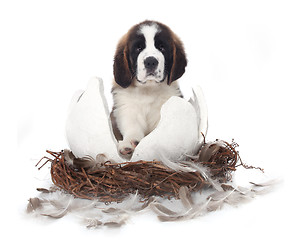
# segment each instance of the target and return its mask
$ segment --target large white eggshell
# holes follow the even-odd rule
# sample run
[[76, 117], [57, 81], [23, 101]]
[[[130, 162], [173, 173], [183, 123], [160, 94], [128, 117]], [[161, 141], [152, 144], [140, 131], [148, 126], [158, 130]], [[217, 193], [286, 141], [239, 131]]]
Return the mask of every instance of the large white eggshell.
[[92, 78], [88, 83], [87, 89], [82, 93], [81, 91], [76, 93], [72, 99], [69, 109], [68, 117], [66, 123], [66, 135], [69, 146], [75, 156], [81, 158], [86, 156], [90, 156], [95, 159], [98, 154], [104, 154], [106, 157], [114, 162], [121, 162], [125, 161], [118, 154], [116, 143], [111, 126], [110, 116], [106, 100], [104, 94], [103, 83], [101, 79], [97, 78]]
[[161, 113], [161, 118], [158, 125], [151, 133], [141, 140], [139, 144], [136, 148], [130, 161], [147, 160], [160, 160], [164, 158], [174, 161], [181, 160], [187, 154], [193, 154], [195, 153], [199, 138], [198, 117], [193, 105], [184, 99], [177, 97], [172, 97], [162, 106]]
[[[148, 161], [166, 159], [170, 161], [182, 160], [187, 154], [190, 155], [196, 153], [202, 144], [203, 140], [201, 132], [206, 136], [207, 128], [207, 109], [203, 94], [200, 87], [193, 88], [193, 97], [189, 102], [184, 99], [177, 97], [172, 97], [162, 106], [161, 113], [161, 118], [157, 128], [140, 141], [139, 145], [135, 149], [131, 161], [143, 160]], [[120, 157], [117, 150], [117, 142], [113, 134], [107, 102], [104, 95], [103, 82], [100, 78], [92, 78], [89, 82], [87, 88], [84, 92], [80, 90], [75, 93], [70, 104], [66, 126], [66, 134], [69, 146], [75, 156], [81, 158], [86, 156], [90, 156], [95, 159], [98, 154], [103, 154], [110, 160], [114, 162], [124, 162], [125, 160]]]

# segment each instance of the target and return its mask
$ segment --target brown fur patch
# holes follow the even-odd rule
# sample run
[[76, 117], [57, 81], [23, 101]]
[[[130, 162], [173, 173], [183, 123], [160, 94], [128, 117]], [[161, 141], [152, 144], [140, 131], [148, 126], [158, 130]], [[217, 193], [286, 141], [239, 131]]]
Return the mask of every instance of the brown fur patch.
[[128, 59], [128, 55], [129, 53], [127, 44], [128, 34], [127, 34], [122, 37], [122, 38], [119, 42], [119, 43], [117, 47], [114, 59], [114, 68], [113, 66], [114, 76], [115, 82], [122, 87], [126, 88], [127, 87], [131, 84], [132, 80], [132, 75], [129, 66]]

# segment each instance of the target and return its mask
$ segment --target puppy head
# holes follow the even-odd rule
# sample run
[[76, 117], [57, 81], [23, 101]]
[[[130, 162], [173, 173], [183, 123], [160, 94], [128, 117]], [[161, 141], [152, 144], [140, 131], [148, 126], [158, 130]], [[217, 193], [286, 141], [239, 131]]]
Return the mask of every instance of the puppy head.
[[159, 83], [167, 80], [168, 85], [182, 76], [185, 70], [187, 63], [186, 57], [182, 43], [178, 37], [166, 25], [153, 21], [145, 21], [132, 27], [123, 37], [119, 42], [116, 51], [114, 61], [114, 77], [117, 84], [124, 88], [129, 87], [135, 80], [140, 84], [145, 84], [149, 82]]

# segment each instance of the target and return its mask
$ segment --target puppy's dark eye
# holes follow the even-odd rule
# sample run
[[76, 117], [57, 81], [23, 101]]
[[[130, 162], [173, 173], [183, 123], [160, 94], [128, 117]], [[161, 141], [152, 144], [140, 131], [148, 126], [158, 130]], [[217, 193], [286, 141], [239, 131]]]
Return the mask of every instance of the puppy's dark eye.
[[136, 50], [138, 53], [142, 51], [143, 50], [143, 46], [142, 45], [138, 45], [137, 47], [136, 45]]
[[158, 49], [162, 52], [166, 51], [165, 50], [165, 46], [162, 44], [161, 43], [158, 47]]

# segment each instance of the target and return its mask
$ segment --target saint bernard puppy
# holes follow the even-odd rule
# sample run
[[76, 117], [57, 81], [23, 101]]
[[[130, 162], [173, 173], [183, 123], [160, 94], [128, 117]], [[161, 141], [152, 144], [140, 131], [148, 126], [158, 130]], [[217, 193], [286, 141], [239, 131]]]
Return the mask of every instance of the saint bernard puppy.
[[182, 96], [177, 81], [184, 73], [187, 62], [182, 42], [166, 25], [155, 21], [145, 21], [132, 27], [122, 38], [119, 42], [115, 53], [113, 69], [114, 73], [114, 80], [112, 91], [114, 105], [111, 117], [115, 136], [119, 142], [118, 146], [118, 150], [121, 155], [126, 158], [130, 158], [135, 148], [142, 138], [155, 129], [160, 119], [160, 111], [163, 104], [172, 96]]

